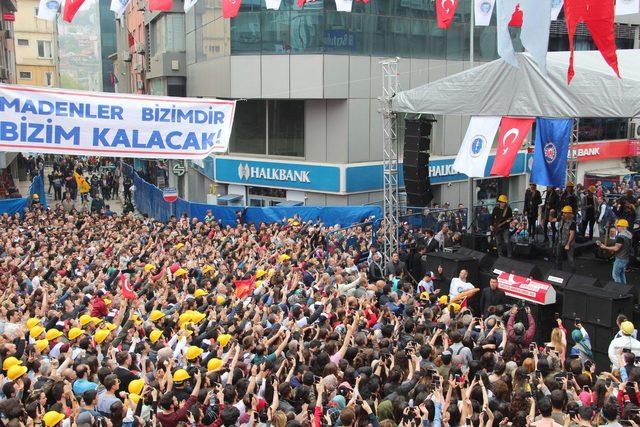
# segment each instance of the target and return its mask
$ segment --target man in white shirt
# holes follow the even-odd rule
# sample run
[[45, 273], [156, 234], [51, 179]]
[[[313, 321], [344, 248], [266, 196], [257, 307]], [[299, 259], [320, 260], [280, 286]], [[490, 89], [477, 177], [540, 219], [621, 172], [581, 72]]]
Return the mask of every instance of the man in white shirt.
[[612, 364], [615, 369], [620, 369], [620, 365], [618, 355], [618, 350], [622, 348], [622, 351], [629, 351], [635, 354], [640, 354], [640, 341], [634, 338], [633, 334], [635, 330], [633, 323], [627, 320], [622, 322], [620, 326], [620, 336], [616, 335], [616, 337], [612, 340], [608, 349], [608, 355]]
[[466, 269], [462, 269], [459, 274], [459, 278], [453, 278], [451, 281], [449, 293], [450, 301], [455, 302], [470, 296], [477, 292], [479, 289], [475, 288], [473, 284], [467, 281], [468, 272]]

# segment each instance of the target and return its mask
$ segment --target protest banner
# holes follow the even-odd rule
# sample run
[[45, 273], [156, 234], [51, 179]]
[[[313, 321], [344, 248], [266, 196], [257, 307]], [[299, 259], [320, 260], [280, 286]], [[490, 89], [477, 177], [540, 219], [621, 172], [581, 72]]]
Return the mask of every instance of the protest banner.
[[214, 99], [163, 97], [140, 95], [90, 92], [0, 84], [0, 150], [14, 152], [38, 152], [43, 153], [141, 158], [188, 159], [203, 159], [213, 153], [226, 153], [231, 132], [236, 101]]

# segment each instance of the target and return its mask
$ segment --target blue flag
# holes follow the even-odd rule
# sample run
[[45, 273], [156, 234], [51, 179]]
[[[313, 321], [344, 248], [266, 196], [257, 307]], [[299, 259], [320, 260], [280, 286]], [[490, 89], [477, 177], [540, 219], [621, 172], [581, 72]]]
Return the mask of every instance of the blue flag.
[[534, 156], [531, 173], [531, 182], [539, 185], [559, 187], [564, 188], [565, 184], [568, 152], [573, 123], [573, 119], [552, 119], [538, 118], [536, 121], [536, 131]]

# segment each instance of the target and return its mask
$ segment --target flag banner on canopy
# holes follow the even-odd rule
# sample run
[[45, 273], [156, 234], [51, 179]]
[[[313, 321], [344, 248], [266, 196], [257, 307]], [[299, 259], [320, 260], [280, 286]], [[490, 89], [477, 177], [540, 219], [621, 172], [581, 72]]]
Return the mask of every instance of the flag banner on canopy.
[[265, 0], [266, 5], [266, 9], [271, 10], [279, 10], [282, 0]]
[[558, 119], [538, 118], [536, 121], [536, 130], [534, 154], [530, 182], [540, 185], [559, 187], [564, 188], [565, 183], [568, 152], [573, 123], [573, 119]]
[[194, 7], [198, 0], [184, 0], [184, 9], [185, 13], [192, 9]]
[[564, 4], [565, 14], [565, 19], [568, 31], [570, 53], [568, 73], [568, 82], [570, 83], [575, 74], [574, 65], [574, 39], [576, 28], [580, 22], [584, 22], [592, 38], [606, 62], [614, 71], [619, 78], [620, 76], [615, 42], [614, 11], [614, 0], [565, 0]]
[[0, 84], [0, 151], [82, 155], [136, 158], [203, 159], [213, 153], [222, 153], [227, 151], [235, 108], [235, 101], [227, 100], [169, 97], [91, 92]]
[[484, 177], [485, 170], [492, 144], [498, 129], [501, 117], [487, 116], [489, 117], [472, 117], [470, 122], [460, 149], [452, 167], [452, 169], [458, 172], [463, 173], [469, 177]]
[[[111, 0], [110, 8], [111, 12], [112, 10], [118, 18], [122, 17], [130, 1], [131, 0]], [[131, 42], [131, 38], [129, 42], [130, 44]]]
[[50, 21], [54, 21], [55, 20], [61, 4], [59, 0], [40, 0], [38, 8], [37, 18]]
[[340, 12], [351, 12], [352, 10], [353, 0], [335, 0], [336, 6], [336, 10]]
[[233, 18], [237, 16], [239, 12], [241, 5], [241, 0], [222, 0], [222, 6], [223, 18]]
[[518, 1], [519, 0], [497, 0], [496, 4], [497, 26], [497, 48], [499, 56], [512, 66], [517, 67], [518, 64], [513, 46], [508, 24], [512, 18], [513, 12]]
[[148, 0], [148, 5], [149, 11], [168, 11], [172, 10], [173, 6], [173, 0]]
[[499, 130], [498, 143], [494, 160], [490, 173], [490, 175], [510, 176], [511, 170], [519, 150], [525, 138], [529, 132], [534, 121], [534, 118], [528, 118], [508, 117], [506, 116], [502, 118]]
[[620, 15], [624, 15], [635, 14], [640, 12], [640, 0], [617, 0], [615, 4], [615, 15], [619, 16]]
[[495, 0], [474, 0], [474, 17], [476, 26], [489, 26], [491, 19], [495, 3]]
[[458, 4], [458, 0], [436, 0], [436, 6], [437, 22], [438, 28], [443, 29], [448, 29], [453, 21]]
[[557, 20], [561, 10], [562, 10], [563, 4], [563, 0], [552, 0], [551, 7], [551, 20], [553, 21]]
[[64, 21], [68, 22], [72, 22], [73, 18], [77, 12], [84, 2], [86, 0], [65, 0], [63, 11], [63, 17]]

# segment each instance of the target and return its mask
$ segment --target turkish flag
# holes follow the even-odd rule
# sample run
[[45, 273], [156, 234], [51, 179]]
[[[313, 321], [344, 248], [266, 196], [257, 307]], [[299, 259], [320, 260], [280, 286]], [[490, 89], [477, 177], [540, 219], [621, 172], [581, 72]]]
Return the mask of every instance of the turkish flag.
[[251, 295], [251, 294], [255, 288], [255, 275], [249, 279], [241, 280], [234, 280], [233, 283], [236, 289], [235, 292], [236, 298], [241, 299], [245, 298], [247, 296]]
[[173, 0], [149, 0], [148, 4], [149, 6], [149, 11], [168, 11], [172, 10], [173, 6]]
[[222, 10], [224, 18], [233, 18], [237, 16], [241, 5], [241, 0], [222, 0]]
[[521, 9], [519, 4], [517, 4], [514, 12], [508, 25], [508, 26], [513, 27], [522, 27], [523, 21], [523, 14], [522, 9]]
[[493, 164], [490, 173], [492, 175], [509, 176], [514, 162], [518, 152], [526, 136], [529, 132], [534, 121], [534, 118], [528, 118], [510, 117], [506, 116], [502, 118], [499, 133], [498, 144]]
[[614, 0], [565, 0], [564, 4], [565, 12], [565, 19], [568, 31], [570, 54], [568, 74], [568, 82], [570, 83], [575, 74], [574, 67], [574, 37], [577, 25], [581, 22], [584, 22], [591, 36], [603, 57], [607, 63], [614, 71], [619, 78], [620, 75], [616, 50], [614, 22], [614, 13], [615, 9]]
[[84, 0], [66, 0], [64, 5], [63, 14], [63, 20], [70, 23], [77, 12], [84, 2]]
[[137, 296], [132, 287], [129, 281], [129, 280], [125, 274], [121, 274], [120, 277], [122, 293], [125, 299], [135, 299]]
[[437, 22], [438, 28], [443, 29], [448, 29], [453, 21], [456, 9], [458, 5], [458, 0], [436, 0], [436, 6]]

